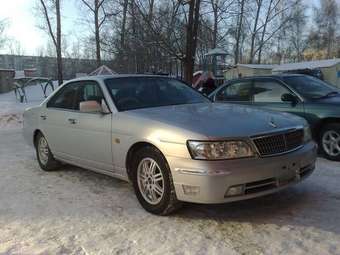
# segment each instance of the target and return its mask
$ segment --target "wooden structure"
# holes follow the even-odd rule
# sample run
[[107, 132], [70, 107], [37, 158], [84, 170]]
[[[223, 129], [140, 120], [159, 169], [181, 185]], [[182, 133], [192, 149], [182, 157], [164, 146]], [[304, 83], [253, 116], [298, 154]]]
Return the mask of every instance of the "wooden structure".
[[13, 69], [0, 69], [0, 93], [4, 93], [9, 91], [12, 89], [14, 80], [13, 81], [15, 74], [15, 70]]

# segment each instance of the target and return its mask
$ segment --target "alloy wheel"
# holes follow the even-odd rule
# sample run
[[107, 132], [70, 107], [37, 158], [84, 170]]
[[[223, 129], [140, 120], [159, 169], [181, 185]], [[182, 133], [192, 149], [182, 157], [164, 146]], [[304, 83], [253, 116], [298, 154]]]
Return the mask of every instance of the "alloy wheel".
[[322, 141], [322, 145], [325, 152], [329, 155], [334, 157], [335, 156], [339, 156], [340, 154], [340, 134], [337, 132], [333, 130], [329, 130], [323, 134]]
[[153, 205], [158, 204], [162, 200], [164, 193], [164, 178], [161, 170], [159, 166], [155, 160], [151, 158], [145, 158], [140, 161], [137, 170], [137, 180], [139, 189], [144, 199], [149, 203]]
[[49, 153], [48, 145], [46, 139], [43, 137], [42, 136], [39, 140], [38, 145], [38, 150], [39, 158], [40, 162], [44, 165], [46, 165], [48, 161]]

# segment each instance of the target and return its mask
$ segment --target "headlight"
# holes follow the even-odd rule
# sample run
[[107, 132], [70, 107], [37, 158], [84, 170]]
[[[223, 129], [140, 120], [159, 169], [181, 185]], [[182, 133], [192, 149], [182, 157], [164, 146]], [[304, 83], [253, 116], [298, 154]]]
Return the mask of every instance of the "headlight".
[[203, 141], [188, 141], [188, 148], [193, 159], [217, 160], [226, 159], [240, 158], [251, 157], [255, 155], [251, 147], [246, 142], [242, 141], [219, 141], [215, 142]]
[[304, 142], [306, 143], [312, 140], [312, 136], [311, 131], [309, 126], [305, 126], [304, 129]]

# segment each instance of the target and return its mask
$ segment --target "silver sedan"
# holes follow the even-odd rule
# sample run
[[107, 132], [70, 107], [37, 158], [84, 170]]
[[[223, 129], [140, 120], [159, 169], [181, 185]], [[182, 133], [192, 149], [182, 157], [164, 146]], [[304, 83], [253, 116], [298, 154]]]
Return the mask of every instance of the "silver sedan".
[[197, 92], [180, 81], [168, 77], [136, 75], [86, 77], [69, 81], [60, 87], [40, 105], [26, 110], [24, 114], [24, 135], [27, 141], [35, 147], [40, 167], [46, 171], [56, 170], [64, 162], [132, 182], [137, 197], [141, 205], [148, 211], [155, 214], [166, 215], [180, 207], [182, 201], [201, 203], [222, 203], [256, 197], [277, 191], [306, 178], [315, 168], [317, 146], [311, 139], [309, 127], [303, 119], [289, 114], [266, 111], [239, 105], [213, 103]]

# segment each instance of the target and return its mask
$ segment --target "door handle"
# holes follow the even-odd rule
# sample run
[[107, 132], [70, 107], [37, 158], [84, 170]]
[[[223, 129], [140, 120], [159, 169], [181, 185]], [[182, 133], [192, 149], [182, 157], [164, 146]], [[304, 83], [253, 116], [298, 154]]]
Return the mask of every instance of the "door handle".
[[76, 124], [77, 122], [77, 120], [75, 119], [69, 118], [68, 120], [70, 124]]
[[46, 115], [42, 115], [39, 117], [43, 120], [46, 120], [47, 118], [47, 116]]

